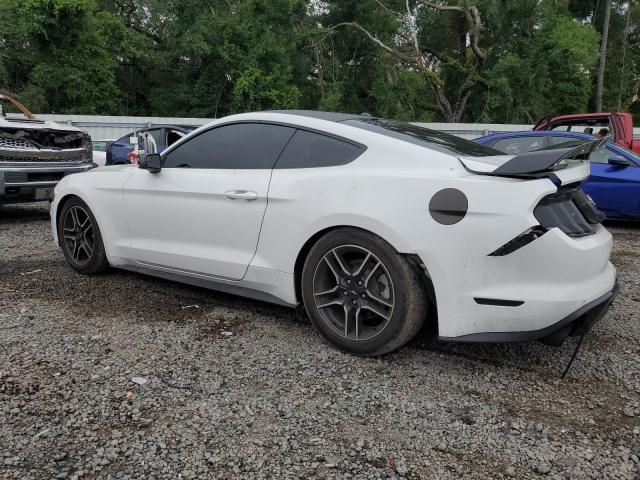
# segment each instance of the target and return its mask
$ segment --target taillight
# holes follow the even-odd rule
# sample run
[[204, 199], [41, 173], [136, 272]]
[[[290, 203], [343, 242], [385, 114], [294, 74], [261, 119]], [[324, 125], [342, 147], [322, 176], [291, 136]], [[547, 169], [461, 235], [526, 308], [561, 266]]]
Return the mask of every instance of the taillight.
[[591, 235], [596, 232], [593, 226], [598, 224], [604, 219], [604, 215], [591, 203], [579, 187], [574, 186], [560, 187], [557, 193], [546, 196], [539, 203], [534, 210], [534, 215], [541, 225], [548, 229], [557, 227], [570, 237], [577, 237]]

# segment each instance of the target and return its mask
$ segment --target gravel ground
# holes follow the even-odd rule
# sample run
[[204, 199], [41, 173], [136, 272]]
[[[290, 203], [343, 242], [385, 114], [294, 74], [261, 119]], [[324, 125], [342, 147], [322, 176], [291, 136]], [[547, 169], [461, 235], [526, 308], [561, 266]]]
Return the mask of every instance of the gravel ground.
[[325, 344], [307, 321], [297, 320], [291, 310], [115, 270], [98, 277], [83, 277], [72, 272], [51, 240], [46, 206], [18, 206], [0, 208], [0, 478], [20, 479], [213, 478], [338, 478], [483, 479], [487, 478], [640, 479], [640, 331], [638, 286], [640, 282], [640, 224], [610, 224], [615, 236], [613, 260], [619, 271], [622, 293], [604, 320], [594, 328], [567, 379], [559, 377], [573, 350], [575, 340], [558, 349], [537, 344], [490, 346], [440, 344], [421, 336], [408, 347], [379, 359], [363, 359], [340, 353]]

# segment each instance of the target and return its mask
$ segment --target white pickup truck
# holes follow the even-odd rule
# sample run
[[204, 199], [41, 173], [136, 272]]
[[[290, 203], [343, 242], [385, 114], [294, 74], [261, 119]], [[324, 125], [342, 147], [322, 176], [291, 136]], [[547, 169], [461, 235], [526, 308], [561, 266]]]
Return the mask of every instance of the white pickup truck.
[[35, 118], [22, 104], [5, 94], [0, 94], [0, 204], [52, 200], [53, 190], [60, 179], [69, 174], [86, 171], [96, 166], [92, 160], [92, 145], [90, 136], [75, 127]]

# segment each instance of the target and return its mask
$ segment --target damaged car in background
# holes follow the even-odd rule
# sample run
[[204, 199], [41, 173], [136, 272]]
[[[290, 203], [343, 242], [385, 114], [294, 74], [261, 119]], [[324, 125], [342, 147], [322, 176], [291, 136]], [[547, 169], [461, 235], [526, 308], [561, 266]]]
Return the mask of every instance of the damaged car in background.
[[66, 175], [87, 171], [95, 166], [92, 160], [92, 145], [90, 136], [79, 129], [75, 127], [35, 118], [23, 105], [8, 95], [0, 93], [0, 204], [52, 200], [54, 186]]

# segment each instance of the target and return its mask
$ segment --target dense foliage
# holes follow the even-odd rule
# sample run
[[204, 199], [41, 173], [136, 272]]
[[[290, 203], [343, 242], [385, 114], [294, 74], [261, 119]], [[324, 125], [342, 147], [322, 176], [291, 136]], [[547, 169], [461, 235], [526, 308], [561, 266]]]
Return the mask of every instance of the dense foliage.
[[[14, 94], [33, 111], [84, 114], [218, 117], [235, 112], [264, 109], [304, 108], [368, 113], [407, 120], [531, 123], [545, 114], [592, 111], [595, 104], [596, 73], [606, 1], [575, 0], [207, 0], [1, 0], [0, 5], [0, 89]], [[636, 97], [640, 88], [640, 2], [613, 1], [604, 86], [604, 110], [640, 110]]]

